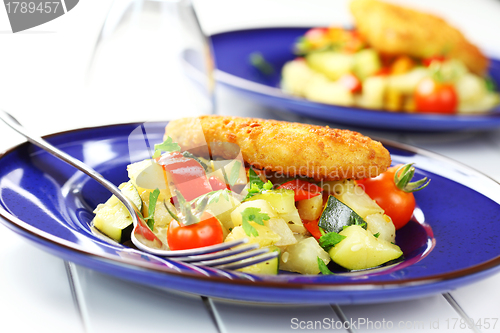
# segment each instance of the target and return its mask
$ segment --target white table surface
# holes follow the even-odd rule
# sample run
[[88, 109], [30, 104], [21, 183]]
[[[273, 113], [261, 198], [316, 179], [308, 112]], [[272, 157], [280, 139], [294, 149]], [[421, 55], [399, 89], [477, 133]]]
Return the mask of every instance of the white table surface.
[[[500, 273], [445, 295], [437, 295], [409, 301], [366, 305], [345, 305], [285, 306], [253, 305], [203, 298], [126, 282], [62, 260], [39, 249], [4, 227], [0, 225], [0, 323], [3, 332], [255, 332], [286, 332], [303, 330], [296, 324], [328, 318], [339, 321], [339, 316], [359, 324], [353, 332], [383, 331], [394, 332], [500, 332]], [[136, 93], [130, 96], [110, 86], [105, 94], [86, 84], [86, 72], [91, 51], [111, 1], [83, 0], [70, 12], [58, 19], [22, 33], [12, 34], [4, 11], [0, 9], [0, 107], [10, 111], [26, 126], [43, 135], [67, 129], [119, 122], [163, 120], [175, 117], [169, 110], [157, 105], [155, 100], [145, 101], [141, 93], [161, 83], [155, 80], [147, 87], [132, 87]], [[255, 0], [251, 1], [214, 0], [196, 2], [204, 30], [209, 34], [230, 29], [257, 26], [302, 25], [347, 24], [350, 20], [344, 1]], [[500, 181], [500, 130], [485, 132], [468, 132], [440, 134], [412, 134], [362, 131], [366, 134], [397, 140], [433, 151], [464, 163]], [[495, 0], [457, 1], [406, 1], [400, 1], [432, 10], [446, 17], [489, 54], [500, 57], [500, 2]], [[269, 109], [240, 98], [229, 91], [217, 88], [218, 113], [292, 120], [315, 123], [320, 122]], [[0, 125], [0, 150], [5, 149], [24, 140], [5, 126]], [[484, 325], [468, 328], [462, 324], [464, 314]], [[393, 323], [393, 329], [375, 329], [364, 323]]]

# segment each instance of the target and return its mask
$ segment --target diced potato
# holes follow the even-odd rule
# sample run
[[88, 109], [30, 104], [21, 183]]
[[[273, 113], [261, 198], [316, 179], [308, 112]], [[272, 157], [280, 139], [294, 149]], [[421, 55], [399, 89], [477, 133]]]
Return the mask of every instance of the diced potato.
[[373, 200], [366, 194], [361, 186], [355, 186], [351, 187], [348, 187], [346, 191], [345, 191], [339, 195], [334, 196], [341, 201], [353, 210], [364, 219], [371, 214], [380, 213], [384, 214], [384, 210]]
[[401, 250], [398, 246], [384, 240], [375, 238], [371, 232], [357, 225], [352, 225], [338, 233], [347, 237], [329, 250], [329, 254], [332, 260], [341, 266], [351, 270], [359, 270], [376, 267], [387, 262], [398, 258], [403, 254]]
[[330, 261], [330, 257], [324, 249], [320, 247], [317, 241], [313, 237], [309, 237], [293, 245], [287, 247], [285, 251], [282, 253], [280, 263], [280, 269], [305, 274], [317, 274], [320, 272], [317, 260], [318, 256], [327, 265]]
[[265, 200], [269, 203], [276, 213], [283, 214], [296, 210], [295, 203], [295, 194], [293, 190], [283, 189], [278, 189], [276, 190], [271, 190], [265, 191], [254, 196], [246, 200], [248, 201]]
[[297, 208], [300, 216], [302, 220], [315, 220], [319, 218], [322, 212], [323, 208], [323, 199], [322, 195], [318, 195], [308, 199], [297, 201]]
[[297, 209], [293, 210], [284, 214], [279, 214], [279, 217], [285, 220], [291, 230], [295, 233], [303, 234], [307, 233], [307, 229], [304, 227], [301, 219]]
[[465, 103], [460, 104], [458, 109], [459, 113], [466, 113], [483, 112], [491, 109], [496, 106], [500, 103], [500, 99], [498, 94], [489, 92], [483, 96], [483, 98], [476, 102], [471, 104]]
[[282, 77], [281, 86], [284, 91], [293, 95], [300, 96], [302, 97], [310, 79], [316, 74], [308, 65], [305, 61], [301, 60], [295, 60], [286, 63], [282, 70]]
[[394, 243], [396, 235], [396, 230], [394, 225], [391, 219], [388, 215], [384, 214], [377, 213], [369, 215], [364, 219], [367, 223], [367, 230], [374, 234], [379, 234], [378, 238], [390, 242]]
[[354, 105], [355, 100], [353, 94], [342, 84], [337, 82], [331, 81], [323, 75], [316, 75], [308, 81], [308, 84], [304, 91], [304, 97], [312, 101], [321, 103], [348, 106]]
[[359, 101], [360, 105], [364, 107], [369, 108], [379, 109], [383, 107], [384, 103], [384, 97], [387, 85], [388, 79], [382, 76], [373, 76], [369, 77], [363, 81], [363, 87], [361, 99]]
[[387, 88], [401, 93], [402, 94], [413, 94], [419, 82], [424, 78], [430, 75], [428, 69], [423, 67], [418, 67], [405, 74], [392, 75], [388, 76], [387, 81]]
[[172, 196], [169, 188], [167, 185], [167, 176], [163, 168], [152, 160], [148, 159], [146, 160], [131, 164], [127, 166], [128, 175], [133, 184], [134, 184], [140, 193], [143, 190], [153, 190], [158, 188], [162, 194], [164, 198], [168, 199]]
[[228, 242], [239, 239], [248, 238], [249, 240], [248, 244], [258, 243], [260, 247], [264, 247], [268, 246], [273, 245], [277, 242], [282, 238], [267, 226], [258, 224], [254, 222], [248, 222], [258, 231], [258, 236], [256, 237], [252, 235], [248, 236], [245, 232], [242, 226], [238, 226], [232, 229], [223, 242]]
[[242, 217], [241, 213], [247, 208], [250, 207], [261, 208], [260, 213], [268, 214], [270, 218], [274, 218], [278, 217], [278, 216], [270, 204], [266, 200], [260, 199], [258, 200], [246, 201], [236, 208], [231, 212], [231, 219], [235, 227], [242, 225]]
[[455, 84], [455, 88], [459, 99], [459, 104], [472, 104], [476, 103], [484, 97], [487, 92], [486, 85], [484, 80], [478, 76], [471, 73], [467, 73], [460, 78]]
[[297, 243], [296, 239], [288, 224], [283, 219], [279, 218], [271, 218], [271, 219], [264, 221], [265, 225], [281, 237], [281, 239], [274, 244], [277, 246], [284, 246], [291, 245]]
[[334, 51], [324, 51], [322, 52], [315, 52], [311, 53], [306, 56], [306, 60], [308, 64], [312, 69], [317, 71], [325, 75], [329, 80], [336, 81], [343, 75], [351, 72], [355, 63], [354, 57], [351, 55]]
[[353, 70], [357, 77], [363, 80], [374, 74], [381, 69], [381, 62], [378, 54], [375, 50], [371, 49], [363, 49], [355, 54], [354, 61], [354, 66]]
[[[264, 262], [245, 267], [237, 270], [243, 272], [251, 274], [272, 275], [277, 275], [279, 271], [279, 254], [278, 257], [268, 260]], [[269, 246], [269, 252], [276, 252], [280, 253], [280, 249], [275, 246]]]
[[231, 214], [236, 208], [240, 206], [240, 201], [229, 194], [227, 200], [224, 196], [220, 196], [219, 201], [211, 203], [212, 204], [207, 205], [206, 210], [210, 211], [214, 216], [216, 216], [223, 225], [228, 231], [235, 227], [232, 219]]
[[[170, 198], [166, 198], [164, 192], [160, 191], [155, 207], [154, 216], [155, 223], [158, 227], [162, 227], [167, 226], [171, 221], [173, 219], [165, 207], [164, 200], [169, 200]], [[143, 206], [142, 213], [144, 217], [149, 216], [149, 197], [153, 190], [142, 189], [140, 193], [141, 198], [143, 202]]]

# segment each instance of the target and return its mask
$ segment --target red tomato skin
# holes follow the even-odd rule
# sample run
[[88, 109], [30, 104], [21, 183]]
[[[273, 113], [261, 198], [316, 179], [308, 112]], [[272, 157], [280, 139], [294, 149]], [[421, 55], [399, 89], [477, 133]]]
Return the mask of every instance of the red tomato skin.
[[323, 189], [315, 184], [299, 179], [296, 179], [285, 183], [279, 186], [278, 189], [287, 189], [294, 190], [295, 194], [295, 201], [298, 201], [308, 199], [320, 195]]
[[454, 114], [457, 112], [458, 98], [455, 88], [452, 84], [440, 83], [437, 82], [431, 78], [424, 78], [417, 86], [414, 95], [416, 108], [418, 112], [427, 113], [433, 113]]
[[180, 224], [175, 220], [171, 221], [167, 230], [167, 240], [171, 250], [180, 250], [198, 248], [223, 243], [223, 231], [220, 222], [214, 217], [208, 213], [203, 213], [201, 222], [185, 226]]
[[413, 193], [408, 193], [398, 189], [394, 182], [394, 175], [399, 166], [398, 166], [387, 169], [387, 171], [376, 177], [357, 181], [358, 184], [363, 187], [365, 191], [385, 212], [392, 220], [397, 230], [403, 227], [411, 220], [416, 204]]

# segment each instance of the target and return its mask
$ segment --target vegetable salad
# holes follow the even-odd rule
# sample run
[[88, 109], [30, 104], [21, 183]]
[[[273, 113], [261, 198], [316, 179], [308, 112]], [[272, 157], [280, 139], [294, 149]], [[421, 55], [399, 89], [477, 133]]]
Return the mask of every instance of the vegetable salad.
[[355, 29], [349, 30], [335, 27], [309, 29], [294, 45], [297, 58], [286, 63], [282, 69], [282, 89], [289, 94], [322, 103], [346, 106], [353, 106], [399, 112], [443, 113], [448, 114], [480, 112], [488, 111], [499, 104], [500, 98], [493, 81], [488, 77], [482, 77], [470, 72], [461, 61], [449, 58], [444, 54], [425, 59], [416, 59], [406, 55], [388, 56], [379, 53], [368, 45]]
[[[278, 274], [279, 270], [308, 274], [332, 274], [332, 270], [362, 270], [379, 266], [402, 258], [403, 253], [395, 241], [396, 229], [403, 227], [411, 218], [415, 205], [412, 192], [428, 185], [427, 178], [411, 183], [415, 169], [410, 165], [394, 167], [378, 177], [361, 181], [348, 180], [316, 182], [305, 178], [289, 178], [282, 174], [271, 175], [248, 166], [241, 160], [211, 160], [194, 156], [188, 152], [182, 152], [178, 145], [169, 138], [163, 143], [155, 146], [153, 158], [131, 164], [127, 168], [130, 180], [120, 186], [125, 195], [135, 204], [147, 223], [139, 224], [136, 234], [140, 241], [151, 247], [178, 250], [202, 247], [243, 238], [280, 254], [276, 259], [240, 269], [245, 272], [257, 274]], [[114, 240], [122, 243], [129, 239], [132, 226], [131, 216], [118, 199], [113, 196], [95, 209], [94, 227]], [[377, 195], [373, 188], [381, 188]], [[402, 205], [401, 197], [407, 201]], [[369, 192], [364, 191], [365, 184]]]

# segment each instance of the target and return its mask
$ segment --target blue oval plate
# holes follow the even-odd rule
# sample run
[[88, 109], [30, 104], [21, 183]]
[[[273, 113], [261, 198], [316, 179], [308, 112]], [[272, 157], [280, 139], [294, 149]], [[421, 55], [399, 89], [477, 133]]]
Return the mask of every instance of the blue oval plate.
[[[92, 210], [111, 195], [96, 182], [68, 165], [29, 143], [19, 145], [0, 155], [0, 220], [5, 226], [59, 257], [117, 277], [144, 284], [215, 297], [245, 301], [277, 303], [367, 303], [408, 299], [447, 291], [486, 277], [500, 270], [500, 225], [497, 220], [500, 213], [500, 184], [467, 167], [435, 154], [392, 142], [382, 142], [390, 151], [394, 163], [416, 162], [418, 177], [429, 176], [433, 181], [424, 191], [416, 193], [417, 207], [412, 221], [397, 232], [397, 242], [404, 252], [405, 260], [396, 264], [364, 271], [312, 276], [284, 273], [274, 276], [255, 276], [206, 268], [199, 268], [146, 254], [131, 248], [111, 242], [91, 231]], [[131, 162], [128, 148], [140, 146], [145, 141], [139, 124], [122, 124], [76, 130], [48, 136], [48, 141], [91, 166], [116, 185], [127, 180], [126, 166]], [[147, 131], [150, 144], [162, 141], [165, 123], [148, 123]], [[147, 157], [145, 153], [133, 154], [132, 163]]]
[[[217, 82], [224, 85], [246, 97], [268, 106], [279, 109], [290, 111], [301, 115], [352, 126], [390, 130], [431, 131], [470, 130], [481, 130], [492, 129], [500, 127], [500, 106], [487, 113], [464, 115], [453, 115], [397, 113], [352, 107], [344, 107], [313, 102], [285, 94], [279, 89], [280, 75], [281, 69], [286, 62], [295, 58], [292, 52], [292, 46], [299, 36], [303, 35], [308, 28], [263, 28], [257, 29], [233, 31], [218, 34], [211, 36], [217, 70], [215, 74]], [[267, 61], [276, 69], [274, 74], [268, 76], [264, 75], [251, 65], [249, 61], [249, 55], [254, 52], [260, 52]], [[496, 83], [500, 85], [500, 60], [491, 59], [489, 74]]]

